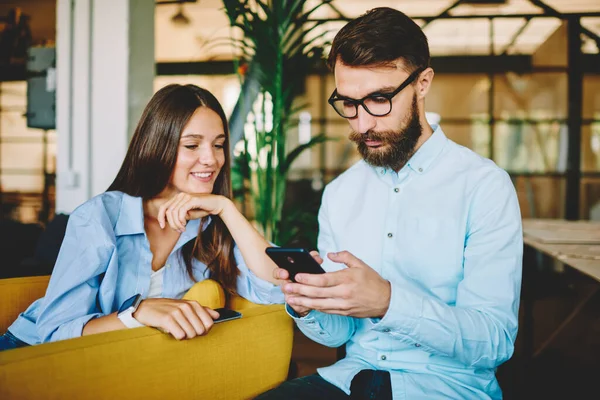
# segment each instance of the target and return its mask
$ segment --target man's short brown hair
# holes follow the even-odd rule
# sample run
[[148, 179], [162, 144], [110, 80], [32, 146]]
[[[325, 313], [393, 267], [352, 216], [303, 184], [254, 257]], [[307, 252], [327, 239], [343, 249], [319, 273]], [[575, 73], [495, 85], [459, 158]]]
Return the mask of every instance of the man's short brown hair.
[[427, 38], [419, 26], [409, 17], [400, 11], [386, 7], [379, 7], [371, 10], [346, 24], [335, 36], [327, 62], [329, 68], [333, 71], [338, 58], [343, 64], [351, 66], [395, 66], [395, 61], [401, 58], [409, 73], [416, 69], [429, 67], [430, 56]]

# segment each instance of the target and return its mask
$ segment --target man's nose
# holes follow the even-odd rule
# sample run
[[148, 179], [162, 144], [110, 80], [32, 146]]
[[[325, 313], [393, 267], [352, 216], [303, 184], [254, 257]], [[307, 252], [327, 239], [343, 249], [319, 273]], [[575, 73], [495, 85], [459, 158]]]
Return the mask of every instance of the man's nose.
[[376, 118], [367, 112], [362, 105], [359, 105], [357, 111], [357, 115], [355, 119], [356, 131], [360, 133], [365, 133], [375, 128], [376, 124]]

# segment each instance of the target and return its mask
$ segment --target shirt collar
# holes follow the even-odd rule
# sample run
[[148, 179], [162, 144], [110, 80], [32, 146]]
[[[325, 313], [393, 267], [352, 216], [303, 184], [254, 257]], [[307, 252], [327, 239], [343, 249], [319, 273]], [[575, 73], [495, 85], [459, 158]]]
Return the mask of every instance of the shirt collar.
[[432, 164], [433, 162], [441, 152], [447, 143], [447, 138], [439, 125], [431, 125], [434, 131], [431, 137], [428, 138], [411, 158], [407, 164], [412, 170], [420, 174], [425, 173]]
[[[406, 165], [408, 167], [419, 174], [425, 173], [435, 159], [441, 152], [448, 140], [439, 125], [431, 125], [434, 131], [431, 137], [429, 137], [411, 158]], [[388, 168], [382, 167], [376, 167], [375, 170], [379, 176], [385, 176], [394, 171]]]
[[[124, 193], [123, 194], [121, 205], [115, 226], [115, 236], [141, 234], [145, 234], [144, 221], [142, 197], [134, 197]], [[179, 238], [178, 243], [186, 243], [197, 236], [199, 229], [200, 219], [187, 221], [186, 229]], [[208, 217], [202, 229], [204, 230], [211, 223], [211, 218]]]

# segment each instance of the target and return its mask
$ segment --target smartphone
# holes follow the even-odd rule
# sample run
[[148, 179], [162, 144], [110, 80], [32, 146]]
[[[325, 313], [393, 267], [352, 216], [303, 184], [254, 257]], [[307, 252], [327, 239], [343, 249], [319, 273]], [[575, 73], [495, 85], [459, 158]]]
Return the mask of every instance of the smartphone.
[[295, 275], [298, 273], [321, 274], [325, 273], [317, 261], [312, 257], [308, 251], [302, 248], [267, 247], [266, 253], [279, 267], [288, 271], [290, 275], [290, 280], [295, 282]]
[[219, 317], [214, 320], [214, 324], [227, 321], [237, 319], [242, 317], [242, 314], [236, 311], [230, 309], [222, 308], [218, 308], [214, 310], [219, 313]]

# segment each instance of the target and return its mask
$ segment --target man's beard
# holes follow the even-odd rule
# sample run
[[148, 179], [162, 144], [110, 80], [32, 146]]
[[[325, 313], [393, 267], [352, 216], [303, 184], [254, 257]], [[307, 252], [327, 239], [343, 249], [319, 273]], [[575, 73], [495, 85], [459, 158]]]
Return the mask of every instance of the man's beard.
[[[418, 140], [422, 133], [422, 127], [420, 122], [416, 94], [413, 98], [411, 110], [405, 127], [397, 131], [390, 130], [386, 131], [376, 131], [370, 130], [365, 133], [352, 132], [349, 136], [350, 140], [356, 143], [359, 152], [365, 161], [369, 164], [376, 167], [384, 167], [399, 171], [408, 161], [414, 153]], [[379, 141], [383, 144], [377, 148], [370, 148], [364, 143], [368, 140]]]

